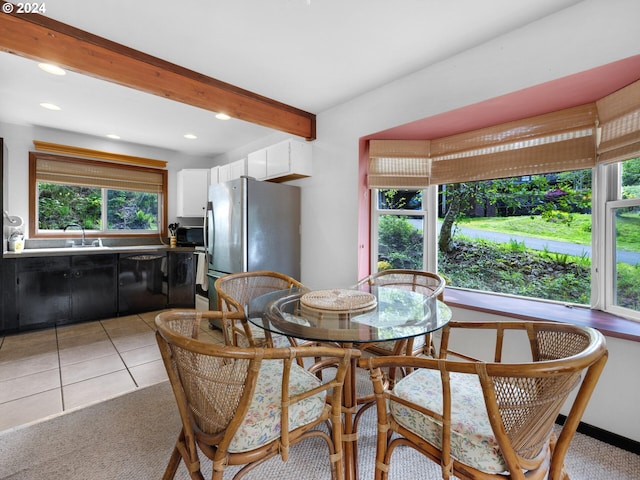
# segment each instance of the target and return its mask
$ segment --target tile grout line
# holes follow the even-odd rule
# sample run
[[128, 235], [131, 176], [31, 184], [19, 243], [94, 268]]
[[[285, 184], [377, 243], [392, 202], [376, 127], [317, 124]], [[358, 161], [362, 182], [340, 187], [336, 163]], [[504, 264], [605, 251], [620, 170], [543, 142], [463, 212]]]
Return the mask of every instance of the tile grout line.
[[65, 401], [63, 385], [62, 373], [60, 353], [60, 347], [58, 329], [58, 325], [54, 326], [56, 338], [56, 349], [58, 364], [58, 370], [60, 385], [59, 390], [60, 388], [60, 394], [62, 410], [63, 412], [66, 410], [65, 405]]
[[[111, 336], [100, 319], [100, 324], [109, 339], [115, 350], [118, 356], [122, 362], [127, 372], [134, 384], [136, 389], [141, 388], [141, 387], [135, 378], [126, 362], [122, 356], [122, 354], [113, 341]], [[135, 314], [138, 320], [145, 324], [148, 328], [148, 324], [144, 320], [139, 314]]]

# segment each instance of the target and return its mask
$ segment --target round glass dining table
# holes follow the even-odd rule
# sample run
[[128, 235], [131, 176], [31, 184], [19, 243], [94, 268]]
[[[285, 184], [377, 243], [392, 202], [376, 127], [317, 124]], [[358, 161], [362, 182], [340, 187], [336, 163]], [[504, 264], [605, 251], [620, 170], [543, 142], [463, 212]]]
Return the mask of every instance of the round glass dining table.
[[442, 328], [451, 319], [451, 311], [443, 302], [418, 292], [390, 287], [376, 285], [364, 288], [352, 289], [307, 290], [293, 289], [273, 292], [257, 297], [247, 307], [247, 317], [252, 324], [274, 333], [308, 340], [331, 341], [354, 344], [393, 341], [424, 335]]
[[[445, 326], [451, 320], [451, 311], [444, 303], [433, 296], [389, 286], [364, 285], [357, 288], [318, 290], [294, 289], [272, 292], [255, 298], [247, 307], [247, 318], [253, 324], [272, 333], [312, 341], [336, 342], [346, 348], [366, 348], [367, 344], [403, 340], [431, 333]], [[345, 469], [345, 480], [358, 479], [357, 454], [357, 412], [359, 403], [356, 388], [356, 360], [354, 359], [345, 380], [343, 391], [343, 414]]]

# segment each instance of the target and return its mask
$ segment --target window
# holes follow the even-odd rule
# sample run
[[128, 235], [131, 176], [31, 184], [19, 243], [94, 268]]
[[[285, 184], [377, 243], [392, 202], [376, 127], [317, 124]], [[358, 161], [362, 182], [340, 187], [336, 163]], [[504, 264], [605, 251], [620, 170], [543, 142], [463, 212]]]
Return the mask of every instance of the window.
[[440, 220], [438, 263], [439, 272], [446, 277], [449, 286], [557, 301], [572, 304], [590, 305], [591, 279], [591, 246], [592, 229], [591, 206], [591, 169], [576, 171], [514, 177], [505, 179], [444, 185], [440, 187], [439, 204]]
[[82, 227], [89, 236], [157, 235], [164, 231], [166, 223], [166, 209], [164, 205], [167, 175], [165, 170], [36, 153], [30, 153], [30, 212], [32, 237], [51, 237], [67, 235], [64, 231], [70, 224]]
[[607, 202], [606, 209], [607, 238], [606, 243], [609, 257], [605, 260], [613, 267], [607, 273], [611, 276], [606, 283], [608, 287], [606, 291], [606, 309], [624, 315], [640, 312], [640, 291], [638, 287], [640, 283], [640, 158], [607, 167], [616, 182], [613, 183], [615, 192], [611, 201]]
[[424, 269], [424, 250], [425, 210], [423, 206], [423, 190], [409, 190], [387, 189], [385, 190], [376, 190], [373, 206], [375, 233], [374, 248], [377, 252], [372, 257], [377, 259], [372, 268], [373, 272], [392, 268], [399, 269]]

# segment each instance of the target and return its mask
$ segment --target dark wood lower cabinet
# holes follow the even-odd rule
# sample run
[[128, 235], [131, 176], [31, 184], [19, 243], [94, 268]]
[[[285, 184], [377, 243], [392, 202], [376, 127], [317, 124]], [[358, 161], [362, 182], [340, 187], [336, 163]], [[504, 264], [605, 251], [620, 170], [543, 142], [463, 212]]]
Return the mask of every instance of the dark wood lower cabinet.
[[4, 309], [3, 322], [0, 326], [0, 333], [42, 328], [163, 309], [169, 307], [195, 308], [195, 258], [193, 252], [146, 252], [121, 254], [113, 253], [11, 258], [4, 258], [2, 272]]
[[65, 324], [117, 315], [117, 255], [78, 255], [76, 256], [37, 257], [17, 259], [17, 302], [18, 330]]
[[71, 271], [69, 280], [70, 302], [70, 318], [72, 322], [112, 317], [117, 314], [117, 255], [80, 255], [71, 257]]

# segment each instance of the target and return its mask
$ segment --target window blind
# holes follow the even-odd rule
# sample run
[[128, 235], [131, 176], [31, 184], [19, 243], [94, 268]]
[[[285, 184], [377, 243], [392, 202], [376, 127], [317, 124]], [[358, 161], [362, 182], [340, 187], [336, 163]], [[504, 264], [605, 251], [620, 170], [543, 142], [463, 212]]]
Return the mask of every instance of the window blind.
[[31, 152], [35, 159], [35, 177], [37, 181], [71, 185], [134, 191], [155, 192], [162, 192], [166, 179], [166, 170], [143, 167], [125, 166], [104, 162], [70, 158], [52, 155], [47, 155]]
[[598, 156], [597, 163], [610, 163], [640, 157], [640, 80], [601, 99], [596, 102], [601, 131], [600, 143], [597, 150]]
[[422, 188], [429, 185], [431, 162], [429, 156], [430, 142], [426, 140], [370, 140], [369, 145], [369, 158], [368, 181], [369, 188]]
[[[429, 141], [370, 140], [369, 186], [378, 188], [409, 187], [424, 187], [429, 185], [476, 181], [590, 168], [596, 163], [596, 130], [597, 110], [595, 102], [580, 106]], [[421, 149], [421, 155], [408, 155], [416, 149], [420, 142], [427, 147]]]
[[469, 181], [475, 181], [589, 168], [595, 164], [596, 148], [595, 134], [596, 116], [596, 104], [589, 104], [460, 134], [431, 141], [432, 171], [432, 183], [441, 184]]

